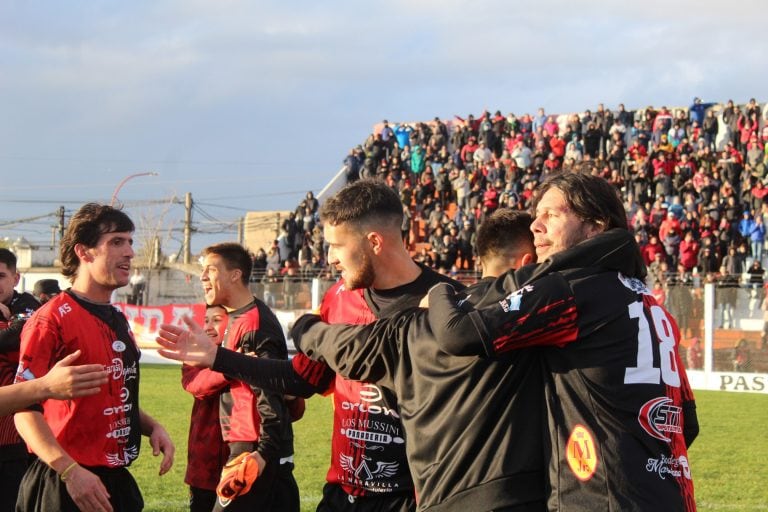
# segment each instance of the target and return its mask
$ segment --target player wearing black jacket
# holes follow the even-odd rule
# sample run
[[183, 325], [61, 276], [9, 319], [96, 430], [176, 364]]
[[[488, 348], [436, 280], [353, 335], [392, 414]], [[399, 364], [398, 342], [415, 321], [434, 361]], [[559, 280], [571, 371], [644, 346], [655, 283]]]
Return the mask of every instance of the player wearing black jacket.
[[[534, 349], [511, 352], [498, 359], [453, 356], [443, 351], [431, 333], [424, 310], [417, 309], [395, 315], [394, 320], [381, 320], [365, 326], [332, 325], [320, 322], [320, 317], [305, 314], [291, 331], [297, 347], [311, 357], [325, 362], [338, 373], [348, 378], [374, 382], [396, 394], [407, 438], [406, 449], [418, 496], [418, 509], [434, 511], [465, 510], [485, 511], [492, 510], [536, 511], [545, 510], [545, 465], [543, 457], [543, 386], [538, 351]], [[502, 209], [482, 223], [478, 236], [478, 250], [486, 278], [464, 291], [470, 302], [480, 299], [497, 274], [534, 259], [529, 214]]]
[[693, 483], [686, 449], [698, 432], [693, 396], [678, 352], [679, 332], [673, 318], [655, 302], [642, 281], [646, 271], [633, 238], [626, 228], [626, 216], [614, 189], [600, 178], [565, 173], [546, 183], [536, 208], [537, 217], [532, 226], [540, 264], [498, 278], [483, 301], [492, 305], [478, 309], [465, 301], [460, 302], [446, 286], [435, 287], [430, 294], [429, 324], [444, 350], [454, 355], [498, 357], [523, 347], [543, 346], [544, 382], [549, 433], [546, 441], [549, 454], [550, 510], [695, 510]]

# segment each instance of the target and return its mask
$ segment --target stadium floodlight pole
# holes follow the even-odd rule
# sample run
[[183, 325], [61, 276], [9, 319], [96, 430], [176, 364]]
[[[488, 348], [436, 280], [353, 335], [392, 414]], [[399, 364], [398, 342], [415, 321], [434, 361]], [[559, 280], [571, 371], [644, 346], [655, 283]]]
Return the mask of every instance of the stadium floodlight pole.
[[159, 173], [152, 171], [146, 172], [132, 174], [127, 176], [118, 184], [113, 193], [111, 199], [110, 206], [114, 206], [117, 199], [118, 194], [121, 189], [126, 182], [134, 178], [144, 176], [158, 176]]

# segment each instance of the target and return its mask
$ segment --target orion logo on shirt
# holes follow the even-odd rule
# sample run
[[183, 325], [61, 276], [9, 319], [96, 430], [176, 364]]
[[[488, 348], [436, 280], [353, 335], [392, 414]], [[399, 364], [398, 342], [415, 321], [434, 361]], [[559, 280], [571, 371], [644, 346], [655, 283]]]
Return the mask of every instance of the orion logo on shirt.
[[378, 401], [382, 399], [382, 393], [380, 389], [376, 386], [372, 384], [364, 384], [361, 388], [359, 395], [361, 400], [367, 402], [374, 402]]
[[503, 300], [499, 302], [504, 312], [508, 313], [514, 311], [519, 311], [521, 306], [522, 298], [523, 294], [534, 291], [533, 285], [527, 285], [510, 294]]
[[673, 405], [673, 400], [668, 397], [657, 397], [645, 403], [641, 408], [638, 415], [638, 420], [643, 429], [651, 436], [656, 439], [666, 442], [671, 442], [670, 434], [682, 433], [681, 421], [682, 414], [682, 408], [678, 406]]

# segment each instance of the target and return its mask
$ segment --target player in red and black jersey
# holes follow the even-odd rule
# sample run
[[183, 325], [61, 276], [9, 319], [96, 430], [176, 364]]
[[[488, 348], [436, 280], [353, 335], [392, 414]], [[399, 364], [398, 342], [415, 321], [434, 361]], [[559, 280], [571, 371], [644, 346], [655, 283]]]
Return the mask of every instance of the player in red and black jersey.
[[[349, 378], [374, 382], [382, 388], [396, 393], [407, 440], [406, 449], [417, 492], [419, 510], [441, 511], [458, 510], [521, 512], [546, 510], [545, 482], [546, 478], [543, 445], [543, 385], [538, 351], [534, 349], [514, 351], [499, 359], [453, 356], [443, 351], [431, 333], [425, 310], [418, 309], [396, 314], [391, 318], [356, 327], [319, 323], [317, 315], [306, 315], [298, 320], [292, 330], [294, 344], [311, 357], [325, 362], [341, 375]], [[529, 229], [531, 217], [523, 212], [500, 209], [484, 221], [478, 231], [477, 248], [485, 279], [463, 291], [468, 300], [476, 304], [496, 276], [534, 260], [533, 238]]]
[[[188, 440], [188, 457], [185, 481], [190, 487], [190, 512], [211, 512], [216, 502], [216, 489], [222, 469], [229, 457], [229, 448], [223, 439], [219, 422], [220, 392], [230, 383], [223, 374], [206, 369], [183, 365], [182, 370], [182, 384], [185, 390], [194, 396]], [[217, 344], [221, 344], [228, 321], [226, 310], [223, 306], [207, 305], [204, 326], [206, 332]]]
[[[335, 375], [327, 366], [299, 355], [288, 364], [260, 359], [250, 359], [226, 350], [216, 348], [197, 325], [189, 323], [191, 336], [176, 326], [162, 325], [158, 341], [167, 348], [160, 354], [194, 364], [208, 366], [235, 378], [245, 380], [262, 388], [305, 397], [315, 393], [333, 392], [335, 407], [330, 469], [318, 511], [412, 511], [416, 508], [413, 484], [407, 463], [402, 426], [394, 393], [371, 383], [356, 383]], [[325, 238], [329, 245], [328, 261], [341, 272], [343, 280], [325, 294], [320, 314], [327, 320], [349, 323], [366, 323], [416, 305], [432, 285], [449, 279], [413, 262], [401, 239], [402, 205], [397, 195], [382, 182], [361, 180], [347, 186], [324, 204], [321, 210]]]
[[[293, 433], [289, 411], [283, 394], [257, 387], [236, 379], [231, 379], [221, 393], [219, 416], [222, 436], [230, 450], [230, 460], [246, 452], [258, 462], [259, 476], [248, 493], [238, 496], [232, 500], [218, 499], [214, 510], [242, 511], [255, 510], [282, 512], [298, 511], [300, 507], [298, 488], [293, 475]], [[248, 287], [252, 266], [251, 256], [242, 245], [234, 243], [220, 243], [203, 249], [203, 266], [201, 277], [206, 303], [223, 305], [228, 311], [229, 321], [222, 344], [222, 350], [257, 358], [287, 361], [287, 348], [282, 328], [273, 312], [261, 301], [253, 296]]]
[[692, 474], [686, 450], [698, 432], [694, 399], [678, 352], [679, 332], [674, 319], [653, 299], [643, 282], [646, 270], [635, 242], [627, 227], [625, 211], [613, 187], [600, 178], [566, 172], [545, 183], [536, 206], [536, 218], [532, 225], [539, 265], [526, 267], [498, 279], [483, 300], [487, 307], [475, 308], [467, 301], [458, 302], [449, 287], [438, 286], [430, 292], [429, 324], [444, 350], [454, 355], [499, 357], [521, 347], [543, 346], [544, 384], [549, 431], [548, 439], [550, 495], [548, 505], [551, 510], [640, 510], [695, 511]]
[[72, 288], [51, 300], [33, 314], [22, 331], [21, 356], [16, 378], [18, 382], [29, 381], [46, 374], [57, 361], [78, 350], [82, 353], [78, 362], [100, 364], [105, 368], [109, 381], [97, 395], [65, 401], [48, 400], [15, 415], [16, 426], [32, 452], [38, 457], [24, 475], [16, 507], [16, 511], [110, 511], [114, 509], [136, 511], [143, 508], [141, 493], [126, 467], [139, 456], [140, 435], [148, 435], [154, 454], [163, 453], [160, 475], [172, 467], [174, 447], [165, 429], [139, 408], [139, 351], [125, 317], [109, 303], [112, 292], [128, 283], [133, 255], [132, 242], [133, 223], [124, 213], [111, 207], [91, 203], [84, 206], [73, 215], [61, 244], [62, 273], [73, 281]]
[[[20, 293], [14, 290], [21, 278], [17, 268], [17, 257], [7, 248], [0, 248], [0, 387], [13, 383], [19, 359], [20, 335], [24, 324], [34, 311], [40, 307], [40, 303], [29, 293]], [[13, 511], [20, 482], [27, 467], [29, 456], [23, 441], [16, 430], [12, 416], [2, 416], [0, 420], [0, 512], [8, 512]]]

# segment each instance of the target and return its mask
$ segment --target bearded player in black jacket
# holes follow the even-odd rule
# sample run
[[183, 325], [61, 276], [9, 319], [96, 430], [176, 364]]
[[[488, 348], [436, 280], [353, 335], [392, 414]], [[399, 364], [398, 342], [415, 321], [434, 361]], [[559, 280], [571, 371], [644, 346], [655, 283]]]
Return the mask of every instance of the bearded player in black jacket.
[[[423, 309], [397, 315], [394, 321], [383, 320], [366, 326], [332, 325], [320, 322], [316, 315], [306, 315], [297, 322], [292, 332], [295, 345], [310, 357], [324, 362], [338, 373], [352, 379], [371, 381], [393, 391], [398, 397], [399, 409], [407, 437], [406, 449], [417, 492], [419, 510], [440, 511], [546, 511], [543, 447], [543, 382], [537, 348], [513, 351], [498, 359], [453, 356], [443, 351], [431, 332]], [[479, 226], [477, 248], [483, 271], [483, 280], [465, 290], [466, 300], [475, 301], [481, 299], [497, 275], [535, 260], [530, 214], [501, 208]]]

